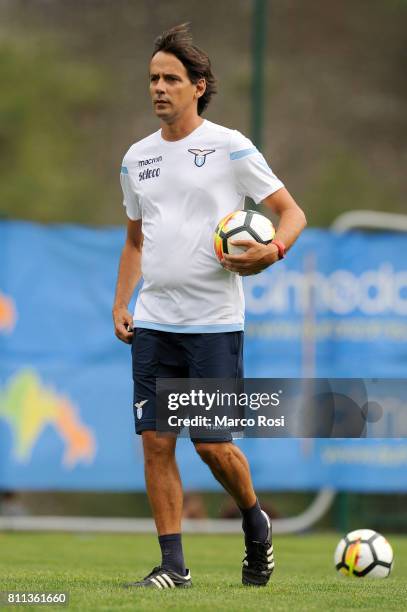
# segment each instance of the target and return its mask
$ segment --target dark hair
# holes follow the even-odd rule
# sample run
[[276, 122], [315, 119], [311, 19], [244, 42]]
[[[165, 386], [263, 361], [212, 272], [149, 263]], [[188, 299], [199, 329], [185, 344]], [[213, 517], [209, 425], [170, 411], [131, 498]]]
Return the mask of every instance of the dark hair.
[[216, 81], [211, 68], [211, 64], [208, 55], [203, 51], [192, 44], [192, 37], [188, 22], [174, 27], [162, 33], [154, 42], [154, 49], [153, 56], [160, 51], [173, 54], [185, 67], [189, 78], [192, 83], [197, 83], [199, 79], [204, 78], [206, 82], [206, 89], [204, 93], [198, 100], [198, 106], [197, 110], [199, 115], [206, 109], [212, 97], [216, 92]]

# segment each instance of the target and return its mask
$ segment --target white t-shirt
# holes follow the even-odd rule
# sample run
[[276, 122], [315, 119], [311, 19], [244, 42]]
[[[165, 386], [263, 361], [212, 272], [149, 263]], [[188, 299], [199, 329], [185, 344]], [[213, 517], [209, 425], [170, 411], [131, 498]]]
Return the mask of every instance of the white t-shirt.
[[244, 298], [241, 277], [224, 269], [216, 258], [213, 245], [213, 236], [217, 223], [230, 212], [243, 209], [245, 196], [249, 196], [257, 203], [283, 186], [251, 141], [238, 132], [206, 120], [187, 137], [176, 141], [163, 140], [160, 130], [132, 145], [124, 157], [121, 173], [121, 182], [127, 215], [132, 220], [141, 219], [144, 238], [142, 253], [142, 269], [143, 283], [137, 298], [134, 315], [135, 327], [187, 333], [207, 333], [242, 330], [244, 326]]

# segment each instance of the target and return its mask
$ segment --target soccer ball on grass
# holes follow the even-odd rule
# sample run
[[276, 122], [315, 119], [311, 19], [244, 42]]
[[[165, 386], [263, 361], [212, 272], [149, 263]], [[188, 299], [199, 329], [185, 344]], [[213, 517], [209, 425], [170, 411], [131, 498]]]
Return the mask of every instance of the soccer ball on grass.
[[382, 578], [389, 576], [392, 569], [394, 557], [392, 548], [388, 541], [380, 534], [372, 530], [366, 529], [351, 531], [338, 543], [334, 556], [335, 567], [342, 575], [348, 576]]

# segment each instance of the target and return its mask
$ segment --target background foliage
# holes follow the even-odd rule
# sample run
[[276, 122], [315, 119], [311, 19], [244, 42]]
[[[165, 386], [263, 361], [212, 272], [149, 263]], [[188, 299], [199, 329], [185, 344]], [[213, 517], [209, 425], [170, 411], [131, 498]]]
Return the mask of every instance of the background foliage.
[[[30, 219], [45, 222], [77, 222], [93, 224], [124, 223], [118, 174], [121, 159], [130, 144], [159, 128], [149, 106], [147, 70], [153, 40], [160, 31], [182, 21], [191, 20], [196, 44], [209, 51], [219, 82], [219, 93], [206, 114], [207, 118], [250, 135], [251, 27], [252, 3], [248, 0], [199, 1], [97, 0], [90, 1], [0, 0], [0, 215], [4, 218]], [[360, 208], [406, 212], [405, 151], [406, 116], [405, 109], [406, 82], [404, 53], [407, 7], [405, 1], [347, 0], [337, 5], [319, 0], [273, 0], [268, 7], [267, 81], [265, 106], [264, 154], [306, 212], [311, 225], [328, 225], [341, 211]]]

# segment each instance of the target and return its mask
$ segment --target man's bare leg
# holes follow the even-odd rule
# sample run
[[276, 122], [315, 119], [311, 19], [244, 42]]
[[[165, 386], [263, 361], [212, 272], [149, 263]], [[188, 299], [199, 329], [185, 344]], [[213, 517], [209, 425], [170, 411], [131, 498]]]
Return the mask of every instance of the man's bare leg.
[[253, 488], [248, 461], [241, 450], [231, 442], [222, 442], [210, 443], [196, 442], [194, 446], [204, 462], [208, 464], [215, 477], [235, 500], [242, 514], [243, 522], [243, 528], [246, 536], [249, 540], [264, 541], [268, 536], [268, 522], [261, 510], [260, 506]]
[[[189, 580], [186, 570], [182, 547], [181, 524], [183, 501], [183, 495], [181, 482], [175, 456], [176, 438], [157, 435], [155, 431], [144, 431], [142, 434], [144, 454], [146, 487], [158, 534], [158, 538], [162, 556], [160, 569], [177, 573], [179, 581]], [[165, 588], [168, 574], [163, 573], [163, 577], [157, 579], [158, 583]], [[172, 574], [172, 585], [177, 578]]]
[[208, 464], [214, 476], [234, 499], [240, 508], [251, 508], [256, 502], [256, 496], [253, 488], [248, 461], [243, 453], [237, 446], [230, 442], [207, 443], [197, 442], [195, 445], [196, 450], [204, 462]]
[[181, 481], [175, 457], [176, 437], [158, 436], [155, 431], [143, 431], [142, 436], [143, 441], [145, 477], [148, 496], [159, 536], [167, 534], [181, 533], [181, 524], [183, 501], [183, 495]]
[[250, 586], [265, 586], [268, 582], [274, 568], [274, 558], [271, 537], [271, 527], [268, 517], [262, 511], [254, 491], [248, 463], [246, 458], [240, 449], [231, 442], [216, 442], [212, 443], [196, 442], [195, 447], [200, 456], [209, 466], [214, 476], [230, 494], [236, 502], [241, 512], [243, 520], [242, 526], [245, 535], [246, 553], [242, 567], [242, 584]]

